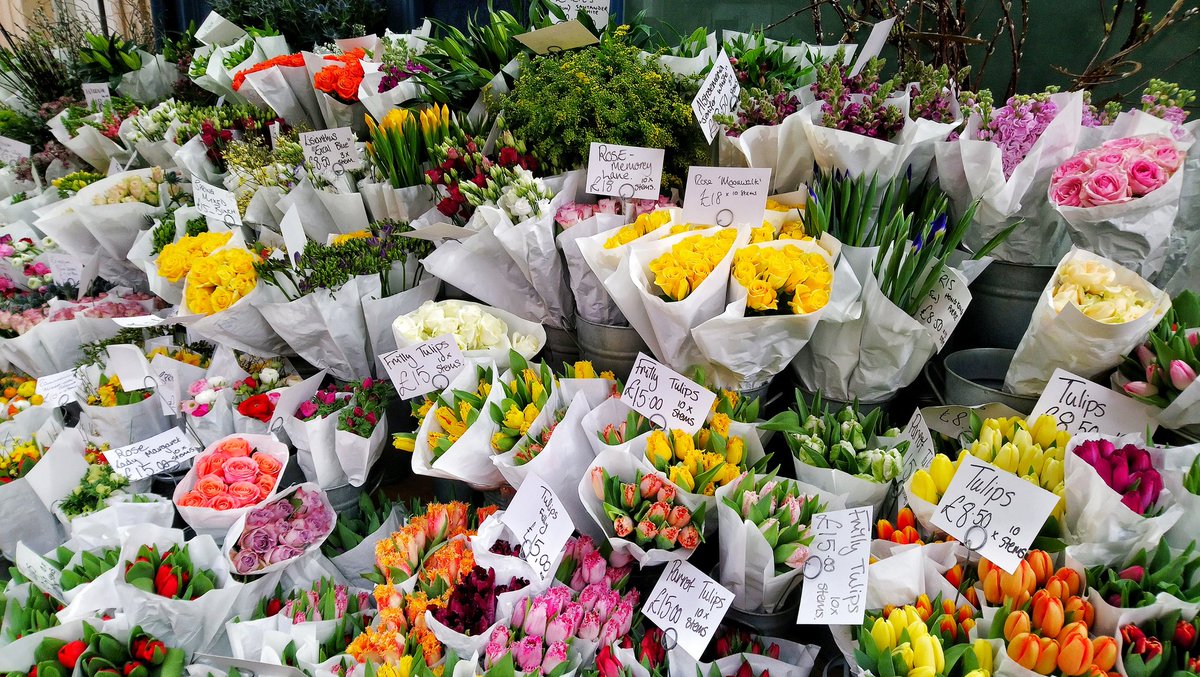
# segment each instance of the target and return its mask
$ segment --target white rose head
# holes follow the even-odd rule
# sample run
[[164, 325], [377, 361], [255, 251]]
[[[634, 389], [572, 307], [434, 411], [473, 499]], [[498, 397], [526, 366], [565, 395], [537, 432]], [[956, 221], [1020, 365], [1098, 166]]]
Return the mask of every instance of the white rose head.
[[398, 317], [393, 321], [392, 328], [395, 335], [410, 341], [417, 341], [419, 334], [419, 320], [413, 316], [421, 311], [419, 310], [415, 313]]
[[290, 387], [298, 385], [303, 382], [303, 378], [297, 374], [291, 374], [283, 379], [282, 384], [283, 386]]
[[226, 387], [228, 384], [228, 379], [222, 376], [211, 376], [213, 377], [208, 377], [207, 382], [210, 388], [219, 389]]
[[22, 252], [29, 248], [29, 244], [23, 240], [18, 240], [13, 243], [13, 247], [17, 252]]
[[269, 367], [262, 370], [259, 375], [259, 380], [266, 385], [270, 385], [279, 381], [280, 377], [278, 370]]
[[512, 339], [512, 348], [527, 359], [531, 359], [539, 349], [536, 339], [530, 335], [525, 335], [518, 333], [514, 333]]
[[480, 322], [480, 335], [478, 343], [479, 349], [488, 349], [502, 347], [507, 343], [508, 326], [506, 322], [498, 317], [489, 313], [484, 313]]

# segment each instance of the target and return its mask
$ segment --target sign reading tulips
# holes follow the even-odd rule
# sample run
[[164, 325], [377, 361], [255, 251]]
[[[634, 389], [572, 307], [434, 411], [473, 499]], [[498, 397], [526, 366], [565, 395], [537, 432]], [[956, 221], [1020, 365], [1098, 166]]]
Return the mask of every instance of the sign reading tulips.
[[1035, 420], [1037, 416], [1044, 414], [1054, 417], [1059, 426], [1074, 435], [1085, 434], [1119, 435], [1135, 431], [1145, 431], [1152, 432], [1157, 425], [1146, 406], [1131, 398], [1062, 369], [1056, 369], [1030, 414], [1029, 420]]
[[522, 555], [543, 581], [553, 576], [557, 554], [561, 552], [575, 528], [565, 507], [550, 487], [534, 473], [530, 473], [524, 480], [501, 520], [520, 540]]
[[865, 614], [873, 507], [869, 505], [813, 515], [811, 529], [813, 539], [803, 571], [806, 580], [803, 584], [797, 624], [861, 625]]
[[675, 633], [679, 647], [698, 660], [704, 651], [734, 599], [734, 594], [684, 560], [673, 560], [668, 563], [646, 602], [643, 612], [645, 616], [668, 634]]
[[378, 355], [401, 399], [410, 399], [430, 392], [444, 390], [457, 373], [466, 365], [466, 360], [452, 335], [447, 334], [410, 347]]
[[1014, 572], [1060, 499], [1056, 495], [968, 453], [963, 459], [940, 502], [932, 519], [932, 525], [943, 530], [1010, 574]]
[[702, 427], [716, 398], [714, 393], [644, 354], [639, 353], [631, 371], [629, 380], [622, 394], [622, 400], [636, 411], [661, 428], [682, 430], [693, 435]]

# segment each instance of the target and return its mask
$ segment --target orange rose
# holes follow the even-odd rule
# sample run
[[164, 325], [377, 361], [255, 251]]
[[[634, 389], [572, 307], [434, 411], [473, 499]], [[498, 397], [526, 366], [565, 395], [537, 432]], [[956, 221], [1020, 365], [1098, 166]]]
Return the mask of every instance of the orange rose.
[[198, 480], [195, 486], [194, 491], [204, 497], [210, 499], [223, 493], [226, 491], [226, 485], [222, 478], [216, 474], [210, 474], [202, 477]]
[[218, 450], [227, 454], [230, 458], [243, 457], [248, 456], [252, 453], [253, 449], [248, 441], [243, 438], [237, 437], [227, 439], [220, 443]]
[[273, 478], [278, 475], [282, 467], [282, 463], [275, 458], [265, 453], [260, 452], [256, 452], [252, 455], [252, 459], [258, 464], [259, 471], [265, 474], [269, 475]]
[[205, 504], [207, 499], [202, 495], [195, 491], [191, 491], [183, 495], [178, 502], [179, 507], [187, 507], [192, 508], [203, 507]]
[[336, 90], [338, 95], [344, 100], [350, 102], [355, 102], [359, 100], [358, 93], [358, 88], [361, 81], [361, 76], [357, 77], [351, 74], [347, 74], [341, 76], [337, 82]]
[[260, 491], [258, 486], [251, 482], [236, 482], [229, 487], [228, 494], [239, 503], [243, 507], [257, 503], [260, 499]]
[[334, 91], [337, 81], [337, 68], [334, 66], [328, 66], [319, 71], [314, 78], [314, 84], [315, 88], [321, 91], [329, 93]]
[[260, 500], [270, 495], [275, 488], [277, 482], [276, 478], [266, 474], [262, 474], [254, 481], [260, 492]]
[[240, 507], [238, 502], [231, 496], [227, 493], [222, 493], [207, 500], [204, 507], [214, 510], [221, 511], [231, 510]]
[[195, 468], [198, 476], [203, 476], [219, 472], [224, 463], [230, 457], [227, 453], [218, 450], [213, 452], [197, 461]]

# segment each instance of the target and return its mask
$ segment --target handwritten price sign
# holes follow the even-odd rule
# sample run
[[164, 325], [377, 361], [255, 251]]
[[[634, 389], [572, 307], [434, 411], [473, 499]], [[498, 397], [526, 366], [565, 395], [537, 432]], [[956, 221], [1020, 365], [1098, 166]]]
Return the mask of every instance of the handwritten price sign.
[[299, 139], [303, 149], [305, 159], [314, 171], [329, 176], [338, 176], [347, 171], [361, 168], [363, 164], [361, 153], [355, 144], [355, 139], [349, 127], [301, 133]]
[[417, 345], [383, 354], [379, 357], [401, 399], [410, 399], [430, 392], [444, 390], [455, 375], [466, 366], [466, 359], [459, 349], [452, 335], [447, 334]]
[[65, 371], [38, 378], [36, 384], [35, 393], [43, 397], [44, 402], [52, 406], [62, 406], [77, 400], [80, 383], [80, 379], [74, 368]]
[[762, 225], [770, 184], [771, 172], [769, 168], [756, 169], [751, 168], [707, 167], [692, 166], [689, 170], [682, 217], [686, 223], [716, 224], [720, 226], [746, 224], [756, 227]]
[[1013, 573], [1059, 500], [1056, 495], [969, 454], [964, 457], [938, 507], [931, 522], [1008, 572]]
[[100, 82], [98, 83], [83, 83], [82, 88], [85, 100], [85, 104], [89, 109], [94, 109], [104, 105], [111, 99], [111, 94], [108, 82]]
[[548, 485], [536, 474], [531, 473], [524, 481], [504, 514], [502, 521], [520, 539], [522, 555], [543, 581], [553, 575], [558, 557], [574, 530], [574, 526], [562, 502]]
[[193, 188], [196, 208], [202, 215], [216, 219], [227, 224], [242, 225], [242, 222], [236, 199], [232, 192], [216, 187], [193, 176]]
[[137, 481], [158, 473], [170, 471], [186, 460], [196, 455], [201, 450], [176, 427], [165, 432], [140, 442], [104, 452], [105, 456], [113, 470], [133, 481]]
[[702, 426], [716, 398], [715, 394], [691, 380], [640, 352], [631, 372], [631, 376], [622, 394], [622, 401], [660, 427], [683, 430], [694, 435]]
[[30, 157], [32, 148], [30, 144], [20, 142], [4, 136], [0, 136], [0, 163], [7, 164], [13, 164], [22, 159]]
[[1147, 407], [1139, 402], [1089, 380], [1061, 369], [1056, 369], [1030, 415], [1031, 420], [1043, 414], [1054, 417], [1059, 426], [1072, 434], [1097, 434], [1118, 435], [1133, 431], [1153, 431], [1158, 425]]
[[699, 659], [719, 624], [730, 607], [735, 595], [688, 562], [673, 559], [666, 567], [648, 598], [647, 603], [643, 610], [645, 616], [668, 634], [675, 633], [678, 644], [694, 658]]
[[901, 431], [900, 438], [909, 441], [909, 448], [905, 453], [901, 477], [899, 479], [899, 487], [901, 506], [907, 502], [907, 495], [904, 489], [904, 485], [911, 476], [918, 470], [929, 466], [936, 452], [931, 433], [920, 409], [916, 409], [906, 426]]
[[711, 144], [721, 130], [721, 124], [713, 120], [714, 116], [733, 114], [739, 106], [740, 86], [736, 72], [733, 68], [726, 52], [722, 49], [692, 102], [692, 108], [696, 118], [708, 142]]
[[860, 625], [863, 621], [865, 612], [873, 507], [865, 506], [814, 515], [812, 522], [814, 538], [804, 572], [806, 580], [803, 586], [797, 624]]
[[584, 11], [589, 14], [595, 26], [601, 29], [608, 23], [610, 0], [553, 0], [555, 4], [562, 8], [567, 20], [575, 19], [580, 11]]
[[927, 295], [916, 314], [916, 319], [932, 332], [939, 352], [944, 347], [963, 315], [971, 299], [971, 294], [966, 281], [958, 272], [950, 268], [944, 268], [939, 278]]
[[17, 543], [14, 563], [19, 571], [42, 591], [52, 596], [61, 602], [66, 602], [61, 586], [61, 572], [47, 560], [33, 551], [21, 541]]
[[587, 192], [596, 195], [604, 195], [638, 199], [657, 199], [659, 195], [665, 150], [612, 144], [592, 143], [590, 147], [587, 180]]

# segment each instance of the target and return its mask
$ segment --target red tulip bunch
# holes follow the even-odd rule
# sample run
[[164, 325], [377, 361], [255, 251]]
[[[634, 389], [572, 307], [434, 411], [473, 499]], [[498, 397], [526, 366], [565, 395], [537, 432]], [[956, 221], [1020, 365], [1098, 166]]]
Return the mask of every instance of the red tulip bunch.
[[136, 559], [126, 564], [125, 581], [137, 588], [170, 599], [193, 600], [197, 599], [216, 587], [216, 578], [212, 571], [198, 568], [193, 565], [186, 545], [170, 548], [160, 553], [156, 545], [143, 545], [138, 551]]

